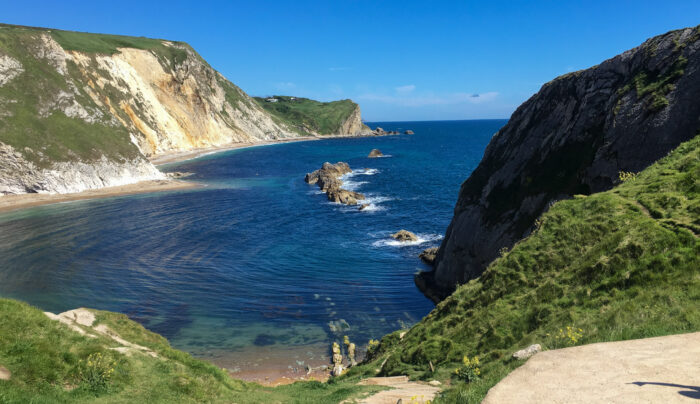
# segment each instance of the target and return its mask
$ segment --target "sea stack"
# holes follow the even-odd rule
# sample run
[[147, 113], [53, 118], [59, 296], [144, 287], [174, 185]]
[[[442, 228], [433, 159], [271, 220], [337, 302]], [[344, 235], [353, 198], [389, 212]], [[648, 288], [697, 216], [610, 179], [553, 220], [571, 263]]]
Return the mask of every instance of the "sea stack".
[[378, 149], [372, 149], [368, 156], [368, 158], [373, 158], [382, 157], [383, 155], [383, 153]]
[[351, 173], [352, 171], [348, 164], [344, 162], [339, 162], [335, 164], [325, 162], [321, 168], [305, 175], [305, 182], [312, 184], [317, 184], [322, 191], [325, 192], [329, 200], [338, 203], [349, 205], [357, 205], [358, 201], [366, 199], [363, 194], [341, 188], [342, 184], [340, 177], [345, 174]]

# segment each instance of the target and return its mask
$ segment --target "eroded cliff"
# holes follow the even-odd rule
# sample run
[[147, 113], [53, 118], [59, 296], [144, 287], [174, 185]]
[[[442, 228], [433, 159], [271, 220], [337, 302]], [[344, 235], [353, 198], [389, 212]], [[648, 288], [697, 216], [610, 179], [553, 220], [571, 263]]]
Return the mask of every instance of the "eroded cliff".
[[577, 194], [588, 194], [606, 190], [619, 182], [620, 172], [639, 172], [697, 133], [700, 119], [700, 26], [671, 32], [648, 40], [639, 46], [589, 69], [564, 75], [544, 85], [541, 90], [517, 109], [507, 124], [492, 138], [479, 165], [462, 185], [453, 218], [438, 252], [433, 271], [416, 275], [416, 284], [433, 300], [438, 301], [451, 293], [457, 285], [479, 276], [492, 261], [538, 226], [536, 220], [553, 202]]
[[[263, 109], [257, 102], [211, 67], [188, 44], [154, 39], [82, 33], [5, 25], [0, 26], [0, 194], [31, 192], [70, 192], [163, 177], [147, 158], [168, 152], [220, 146], [236, 142], [254, 142], [300, 136], [299, 132]], [[342, 122], [343, 132], [353, 132], [361, 121], [358, 112]]]

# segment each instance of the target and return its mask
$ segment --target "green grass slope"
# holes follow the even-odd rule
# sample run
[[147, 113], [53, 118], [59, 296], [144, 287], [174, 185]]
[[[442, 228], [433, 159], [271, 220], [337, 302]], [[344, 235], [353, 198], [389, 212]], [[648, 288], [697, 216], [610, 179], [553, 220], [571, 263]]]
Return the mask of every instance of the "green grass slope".
[[[316, 133], [323, 135], [337, 134], [342, 125], [350, 116], [358, 105], [348, 99], [330, 102], [321, 102], [305, 98], [283, 96], [265, 97], [254, 97], [260, 106], [278, 120], [303, 135], [309, 135]], [[266, 98], [275, 98], [278, 102], [266, 102]]]
[[[0, 25], [0, 55], [7, 55], [19, 61], [22, 65], [24, 72], [0, 88], [0, 141], [13, 147], [24, 154], [27, 159], [45, 167], [50, 166], [50, 162], [79, 160], [92, 161], [104, 156], [118, 160], [134, 158], [139, 155], [138, 149], [130, 140], [128, 131], [125, 127], [111, 125], [107, 118], [91, 123], [79, 118], [69, 117], [57, 110], [44, 117], [40, 112], [41, 106], [59, 94], [71, 92], [69, 78], [74, 77], [79, 82], [79, 75], [75, 66], [69, 65], [68, 78], [60, 74], [50, 64], [31, 55], [29, 51], [41, 46], [40, 29], [5, 25]], [[80, 90], [81, 94], [76, 98], [78, 102], [90, 108], [98, 108], [84, 91]], [[57, 36], [63, 35], [61, 31], [52, 31], [52, 35]], [[64, 33], [68, 35], [86, 35], [88, 34]]]
[[137, 352], [128, 356], [110, 349], [121, 345], [106, 337], [88, 338], [47, 317], [39, 309], [14, 300], [0, 298], [0, 364], [13, 372], [10, 381], [0, 380], [0, 403], [130, 403], [134, 402], [153, 403], [199, 403], [203, 402], [270, 403], [337, 403], [348, 398], [378, 390], [380, 388], [356, 386], [353, 378], [337, 383], [301, 382], [275, 388], [268, 388], [234, 379], [215, 366], [193, 358], [188, 354], [171, 348], [166, 339], [145, 329], [122, 314], [94, 310], [97, 324], [105, 324], [126, 340], [149, 348], [158, 354], [158, 359]]
[[[597, 342], [650, 337], [700, 330], [700, 136], [683, 144], [668, 156], [609, 191], [555, 203], [539, 220], [532, 234], [496, 259], [481, 277], [462, 286], [401, 338], [398, 332], [385, 336], [363, 371], [380, 367], [383, 375], [409, 374], [412, 378], [449, 380], [452, 386], [437, 402], [477, 403], [493, 385], [521, 363], [510, 356], [515, 351], [539, 342], [546, 349]], [[480, 357], [481, 380], [466, 383], [454, 374], [464, 355]]]

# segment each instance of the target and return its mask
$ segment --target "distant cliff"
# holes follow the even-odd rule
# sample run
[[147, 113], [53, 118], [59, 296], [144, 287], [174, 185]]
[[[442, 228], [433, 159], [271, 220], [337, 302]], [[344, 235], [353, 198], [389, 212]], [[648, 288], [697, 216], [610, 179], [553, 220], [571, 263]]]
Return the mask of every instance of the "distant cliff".
[[323, 136], [335, 135], [346, 136], [371, 135], [371, 129], [362, 123], [360, 106], [348, 99], [330, 102], [321, 102], [300, 97], [280, 96], [264, 97], [255, 97], [256, 101], [279, 122], [291, 128], [302, 135]]
[[163, 153], [224, 145], [235, 142], [254, 142], [299, 136], [299, 131], [267, 112], [254, 100], [210, 66], [188, 44], [157, 39], [71, 32], [0, 24], [0, 194], [32, 192], [70, 192], [159, 178], [163, 175], [146, 159]]
[[541, 90], [517, 109], [507, 124], [491, 140], [479, 165], [462, 185], [452, 219], [436, 258], [434, 270], [417, 275], [416, 284], [436, 302], [451, 293], [457, 285], [479, 276], [492, 261], [532, 231], [538, 218], [553, 202], [577, 194], [589, 194], [609, 189], [619, 182], [620, 172], [639, 172], [697, 133], [700, 119], [700, 26], [671, 32], [648, 40], [639, 46], [589, 69], [564, 75], [544, 85]]

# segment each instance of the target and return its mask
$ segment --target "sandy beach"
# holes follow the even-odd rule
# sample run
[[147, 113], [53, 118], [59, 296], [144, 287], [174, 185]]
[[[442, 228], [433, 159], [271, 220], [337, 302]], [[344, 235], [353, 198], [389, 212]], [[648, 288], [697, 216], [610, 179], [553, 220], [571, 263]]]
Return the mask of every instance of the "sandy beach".
[[178, 180], [155, 180], [151, 181], [144, 181], [132, 184], [113, 187], [109, 187], [68, 194], [21, 194], [0, 196], [0, 213], [49, 204], [89, 199], [104, 198], [125, 195], [188, 189], [201, 187], [202, 185], [197, 183]]

